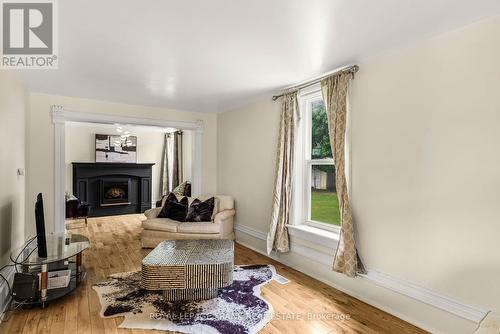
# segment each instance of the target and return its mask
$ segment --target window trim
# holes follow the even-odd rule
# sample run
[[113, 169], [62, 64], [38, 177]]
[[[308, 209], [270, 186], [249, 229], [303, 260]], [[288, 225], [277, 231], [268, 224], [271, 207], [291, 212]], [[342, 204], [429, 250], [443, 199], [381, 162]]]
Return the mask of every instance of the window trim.
[[296, 191], [294, 219], [293, 218], [294, 225], [306, 225], [315, 228], [336, 233], [340, 233], [340, 226], [321, 222], [310, 219], [311, 211], [310, 199], [311, 197], [311, 171], [312, 165], [330, 165], [334, 164], [333, 158], [329, 159], [311, 159], [311, 106], [312, 102], [323, 99], [320, 86], [319, 84], [299, 94], [299, 106], [302, 121], [298, 128], [297, 144], [295, 164], [297, 172], [295, 180], [297, 186], [295, 187]]

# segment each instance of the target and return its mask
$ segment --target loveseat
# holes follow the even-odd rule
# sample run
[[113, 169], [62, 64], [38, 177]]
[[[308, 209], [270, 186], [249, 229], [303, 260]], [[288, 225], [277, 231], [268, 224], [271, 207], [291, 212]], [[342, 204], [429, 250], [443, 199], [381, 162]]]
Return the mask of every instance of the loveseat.
[[[234, 201], [231, 196], [219, 195], [205, 195], [196, 197], [202, 201], [214, 196], [216, 198], [214, 211], [213, 220], [209, 222], [181, 222], [166, 218], [157, 218], [163, 206], [161, 206], [148, 210], [144, 213], [147, 219], [142, 222], [141, 243], [143, 248], [154, 248], [162, 241], [166, 240], [189, 239], [229, 239], [234, 240], [233, 219], [235, 214]], [[190, 204], [195, 198], [188, 198]]]

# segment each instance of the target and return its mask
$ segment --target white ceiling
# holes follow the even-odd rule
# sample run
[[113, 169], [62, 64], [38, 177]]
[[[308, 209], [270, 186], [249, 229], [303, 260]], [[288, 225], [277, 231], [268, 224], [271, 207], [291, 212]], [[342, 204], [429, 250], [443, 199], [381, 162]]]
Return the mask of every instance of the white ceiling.
[[495, 0], [227, 0], [99, 0], [59, 0], [59, 70], [32, 70], [24, 72], [30, 91], [205, 112], [217, 112], [246, 102], [256, 97], [275, 92], [279, 89], [356, 61], [368, 55], [476, 21], [484, 17], [500, 14], [500, 1]]

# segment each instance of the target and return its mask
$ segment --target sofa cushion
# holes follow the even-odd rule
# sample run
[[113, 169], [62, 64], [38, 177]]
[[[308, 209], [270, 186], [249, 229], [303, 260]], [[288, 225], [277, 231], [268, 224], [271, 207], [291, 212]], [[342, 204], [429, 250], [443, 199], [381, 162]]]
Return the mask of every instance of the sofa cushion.
[[158, 216], [158, 218], [169, 218], [178, 221], [184, 221], [186, 217], [188, 209], [188, 197], [183, 197], [179, 200], [174, 193], [170, 193], [167, 197], [166, 201], [163, 207]]
[[[215, 195], [205, 194], [207, 195], [202, 195], [197, 197], [200, 201], [204, 201], [212, 197], [215, 197], [215, 201], [216, 201], [215, 205], [214, 214], [216, 214], [219, 212], [226, 210], [230, 210], [234, 209], [234, 201], [232, 197], [231, 196], [223, 195]], [[195, 197], [188, 197], [189, 203], [190, 205], [195, 198]], [[180, 199], [179, 195], [177, 198]]]
[[178, 224], [177, 232], [182, 233], [207, 234], [216, 234], [220, 232], [220, 224], [209, 222], [186, 222]]
[[[182, 190], [184, 190], [182, 194], [177, 197], [180, 198], [184, 196], [189, 197], [191, 197], [191, 184], [189, 181], [185, 181], [184, 189]], [[163, 195], [161, 199], [157, 201], [156, 202], [156, 207], [163, 207], [166, 201], [167, 196], [168, 198], [168, 193], [167, 195]], [[175, 188], [172, 192], [176, 193], [176, 197], [178, 194], [178, 192], [175, 192]]]
[[188, 183], [189, 182], [185, 181], [181, 183], [172, 190], [172, 194], [173, 193], [178, 196], [186, 196], [185, 194], [185, 190], [186, 186]]
[[150, 230], [164, 231], [169, 232], [178, 232], [178, 227], [180, 223], [174, 220], [167, 218], [155, 218], [151, 219], [148, 219], [142, 222], [142, 228]]
[[198, 199], [193, 200], [189, 206], [187, 215], [185, 221], [188, 222], [210, 222], [213, 220], [215, 203], [215, 198], [211, 197], [205, 201], [201, 201]]

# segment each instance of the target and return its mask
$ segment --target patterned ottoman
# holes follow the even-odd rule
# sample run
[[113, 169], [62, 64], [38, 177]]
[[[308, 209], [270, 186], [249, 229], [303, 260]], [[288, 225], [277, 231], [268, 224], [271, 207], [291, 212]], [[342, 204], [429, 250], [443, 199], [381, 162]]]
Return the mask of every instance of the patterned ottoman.
[[218, 289], [230, 285], [233, 281], [234, 246], [233, 241], [224, 239], [214, 239], [210, 240], [177, 240], [163, 241], [142, 260], [142, 288], [149, 290], [162, 290], [165, 298], [170, 301], [179, 300], [194, 300], [209, 299], [217, 297]]

